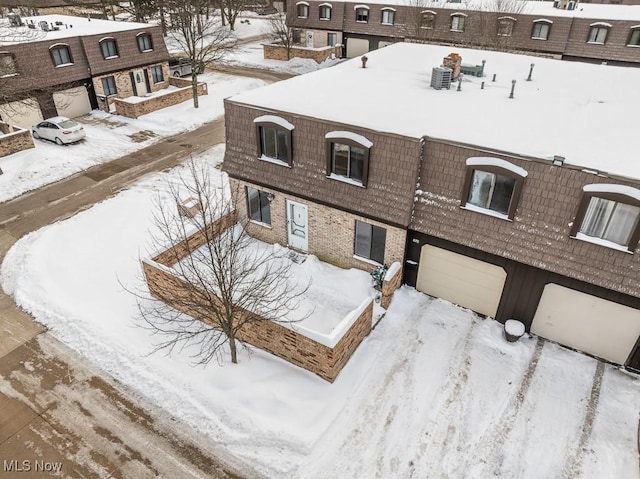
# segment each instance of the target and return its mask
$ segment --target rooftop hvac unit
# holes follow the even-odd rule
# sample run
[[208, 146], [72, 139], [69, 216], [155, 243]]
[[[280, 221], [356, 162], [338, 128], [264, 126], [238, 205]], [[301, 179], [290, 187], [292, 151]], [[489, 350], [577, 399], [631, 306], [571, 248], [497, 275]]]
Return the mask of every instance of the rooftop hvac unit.
[[434, 67], [432, 70], [431, 82], [430, 86], [438, 90], [445, 88], [449, 90], [451, 83], [452, 79], [452, 75], [453, 69], [446, 67]]
[[49, 24], [45, 21], [40, 21], [39, 20], [38, 25], [43, 31], [50, 31], [50, 29]]

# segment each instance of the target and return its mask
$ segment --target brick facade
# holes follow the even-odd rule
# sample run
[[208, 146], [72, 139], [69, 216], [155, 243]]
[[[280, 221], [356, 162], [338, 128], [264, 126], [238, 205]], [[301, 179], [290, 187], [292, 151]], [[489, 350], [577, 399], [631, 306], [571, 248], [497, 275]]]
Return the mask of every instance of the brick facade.
[[4, 123], [0, 122], [0, 157], [2, 157], [27, 149], [35, 147], [31, 133], [29, 130], [13, 127]]
[[[191, 80], [169, 77], [168, 83], [180, 89], [173, 90], [138, 101], [132, 102], [115, 98], [110, 99], [115, 105], [116, 113], [131, 118], [135, 118], [151, 112], [187, 101], [193, 98], [193, 93]], [[208, 92], [206, 83], [198, 83], [197, 91], [199, 96], [208, 95]]]
[[307, 205], [308, 219], [308, 252], [315, 255], [322, 261], [344, 268], [354, 268], [371, 271], [377, 267], [375, 263], [365, 259], [354, 258], [355, 221], [359, 220], [386, 229], [386, 236], [384, 262], [388, 265], [396, 261], [403, 262], [406, 237], [406, 229], [389, 226], [382, 222], [376, 221], [331, 207], [309, 201], [293, 195], [231, 178], [230, 180], [232, 191], [239, 192], [238, 205], [238, 212], [241, 218], [247, 218], [247, 204], [245, 198], [245, 187], [250, 186], [273, 194], [273, 199], [270, 204], [271, 220], [270, 226], [250, 222], [247, 230], [250, 235], [268, 243], [288, 244], [287, 229], [286, 200], [293, 200]]
[[[352, 325], [333, 347], [326, 346], [307, 337], [286, 326], [266, 320], [247, 323], [238, 334], [238, 339], [275, 355], [309, 371], [330, 382], [334, 381], [360, 343], [370, 332], [372, 325], [373, 302], [369, 301], [355, 320]], [[197, 315], [177, 299], [194, 293], [193, 289], [188, 287], [172, 274], [169, 267], [193, 250], [203, 245], [206, 237], [199, 230], [181, 243], [160, 252], [151, 260], [144, 260], [142, 265], [148, 287], [152, 295], [186, 314]], [[234, 214], [228, 214], [210, 226], [211, 231], [220, 231], [234, 222], [235, 218]], [[213, 317], [199, 317], [197, 318], [215, 327], [216, 323]], [[239, 315], [250, 314], [245, 311]]]
[[[410, 229], [520, 262], [535, 267], [633, 296], [640, 296], [640, 262], [638, 250], [633, 254], [571, 238], [570, 233], [580, 201], [584, 185], [594, 183], [612, 183], [640, 187], [639, 182], [611, 178], [579, 168], [553, 166], [549, 161], [534, 160], [493, 152], [482, 151], [445, 141], [428, 140], [425, 149], [427, 160], [423, 163], [419, 190], [423, 191], [417, 199]], [[528, 173], [513, 222], [460, 208], [466, 168], [465, 159], [476, 156], [491, 156], [506, 160], [525, 169]]]
[[[311, 59], [319, 63], [321, 63], [330, 58], [337, 58], [341, 57], [341, 47], [339, 46], [332, 47], [326, 46], [315, 48], [308, 48], [293, 46], [289, 50], [289, 58], [296, 58]], [[288, 60], [286, 47], [280, 44], [264, 44], [263, 49], [264, 59], [272, 59], [285, 61]]]

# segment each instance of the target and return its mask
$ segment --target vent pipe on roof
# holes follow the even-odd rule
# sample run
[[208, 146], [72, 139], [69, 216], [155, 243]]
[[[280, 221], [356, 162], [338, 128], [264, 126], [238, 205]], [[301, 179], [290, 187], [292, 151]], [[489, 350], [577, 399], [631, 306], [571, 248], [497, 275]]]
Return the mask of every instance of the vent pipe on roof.
[[556, 166], [562, 166], [564, 162], [565, 158], [565, 157], [557, 155], [554, 155], [554, 157], [552, 161], [552, 164]]
[[533, 63], [531, 63], [530, 66], [529, 74], [526, 80], [527, 81], [531, 81], [532, 79], [532, 74], [535, 64]]
[[496, 74], [494, 73], [492, 78], [492, 82], [495, 82], [496, 80]]
[[369, 59], [365, 56], [367, 55], [363, 55], [361, 58], [362, 64], [362, 68], [366, 68], [366, 64], [368, 60]]
[[463, 75], [461, 73], [458, 78], [458, 80], [457, 91], [461, 91], [461, 87], [462, 79]]
[[510, 93], [509, 98], [512, 99], [514, 98], [514, 94], [516, 82], [515, 78], [513, 81], [512, 79], [512, 85]]

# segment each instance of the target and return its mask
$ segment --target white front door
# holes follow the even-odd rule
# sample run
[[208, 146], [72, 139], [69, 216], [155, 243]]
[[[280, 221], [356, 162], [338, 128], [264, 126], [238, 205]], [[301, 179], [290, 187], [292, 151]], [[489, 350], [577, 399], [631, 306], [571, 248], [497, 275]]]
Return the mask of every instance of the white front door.
[[145, 96], [148, 92], [146, 85], [144, 74], [144, 70], [135, 70], [133, 76], [135, 83], [136, 88], [137, 96]]
[[287, 201], [287, 214], [288, 236], [288, 242], [290, 247], [303, 251], [307, 251], [308, 247], [308, 233], [307, 210], [307, 206], [303, 204], [288, 200]]

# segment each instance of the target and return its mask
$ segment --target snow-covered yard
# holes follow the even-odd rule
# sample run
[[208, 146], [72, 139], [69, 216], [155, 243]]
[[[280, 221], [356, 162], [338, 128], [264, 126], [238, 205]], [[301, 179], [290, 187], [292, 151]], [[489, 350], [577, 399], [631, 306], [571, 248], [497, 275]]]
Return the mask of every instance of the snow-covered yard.
[[[530, 337], [509, 344], [503, 339], [501, 325], [441, 300], [431, 298], [406, 287], [398, 291], [385, 317], [365, 340], [333, 384], [259, 350], [240, 355], [240, 363], [191, 367], [190, 349], [177, 352], [172, 356], [147, 355], [155, 341], [146, 330], [136, 327], [136, 300], [122, 288], [140, 282], [140, 258], [148, 254], [154, 193], [166, 191], [166, 178], [176, 172], [151, 175], [135, 186], [67, 220], [46, 227], [21, 239], [8, 253], [0, 271], [3, 288], [57, 337], [109, 373], [270, 477], [328, 478], [451, 477], [494, 477], [639, 478], [637, 440], [640, 381], [594, 359]], [[205, 154], [212, 175], [222, 175], [214, 166], [223, 159], [222, 145]]]

